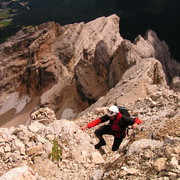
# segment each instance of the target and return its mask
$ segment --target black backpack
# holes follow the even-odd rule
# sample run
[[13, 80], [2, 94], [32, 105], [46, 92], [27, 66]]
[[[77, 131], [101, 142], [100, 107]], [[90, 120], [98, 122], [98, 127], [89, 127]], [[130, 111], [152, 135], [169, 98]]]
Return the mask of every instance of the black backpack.
[[130, 117], [130, 113], [128, 111], [126, 107], [122, 106], [115, 105], [118, 107], [120, 113], [123, 115]]
[[[117, 108], [118, 106], [119, 111], [123, 116], [122, 119], [125, 115], [127, 117], [131, 117], [129, 112], [128, 112], [127, 108], [123, 106], [119, 106], [116, 104]], [[127, 136], [129, 136], [129, 132], [128, 134], [130, 128], [128, 127], [130, 126], [124, 126], [124, 128], [126, 131]]]

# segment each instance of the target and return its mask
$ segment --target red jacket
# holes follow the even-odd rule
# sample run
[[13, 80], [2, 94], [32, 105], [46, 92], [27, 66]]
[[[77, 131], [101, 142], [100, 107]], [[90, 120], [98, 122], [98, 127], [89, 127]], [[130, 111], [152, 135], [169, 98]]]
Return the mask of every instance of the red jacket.
[[101, 123], [103, 123], [109, 120], [110, 121], [109, 124], [112, 131], [115, 136], [118, 137], [124, 133], [125, 133], [126, 128], [130, 125], [133, 125], [135, 123], [139, 124], [143, 122], [138, 118], [130, 118], [132, 117], [125, 116], [120, 113], [118, 113], [115, 120], [111, 120], [109, 116], [107, 115], [101, 117], [87, 124], [87, 127], [90, 128], [95, 126]]

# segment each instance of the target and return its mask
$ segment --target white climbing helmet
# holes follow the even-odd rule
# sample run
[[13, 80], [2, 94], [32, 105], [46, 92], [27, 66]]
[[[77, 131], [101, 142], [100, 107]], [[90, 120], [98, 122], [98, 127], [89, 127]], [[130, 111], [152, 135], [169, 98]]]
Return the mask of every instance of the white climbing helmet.
[[107, 110], [107, 115], [110, 116], [115, 116], [119, 111], [118, 107], [114, 105], [110, 106]]

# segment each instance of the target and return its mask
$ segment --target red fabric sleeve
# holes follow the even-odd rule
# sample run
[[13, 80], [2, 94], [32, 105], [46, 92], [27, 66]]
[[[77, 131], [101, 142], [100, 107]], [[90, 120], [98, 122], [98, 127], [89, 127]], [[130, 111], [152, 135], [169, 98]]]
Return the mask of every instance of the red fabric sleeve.
[[87, 127], [90, 128], [95, 126], [101, 123], [101, 122], [100, 118], [97, 119], [87, 124]]
[[135, 123], [140, 124], [143, 122], [138, 118], [135, 118]]

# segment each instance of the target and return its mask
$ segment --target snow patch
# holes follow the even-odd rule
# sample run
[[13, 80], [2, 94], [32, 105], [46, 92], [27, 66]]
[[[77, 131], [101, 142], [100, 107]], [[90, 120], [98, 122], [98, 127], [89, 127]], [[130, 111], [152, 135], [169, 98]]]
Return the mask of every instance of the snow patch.
[[72, 117], [76, 114], [74, 114], [72, 109], [68, 108], [64, 110], [62, 114], [62, 118], [61, 116], [62, 119], [67, 119]]
[[20, 112], [31, 99], [29, 96], [25, 96], [19, 97], [19, 93], [17, 92], [12, 93], [9, 97], [8, 97], [3, 105], [0, 109], [0, 115], [5, 113], [11, 109], [16, 109], [16, 113]]

